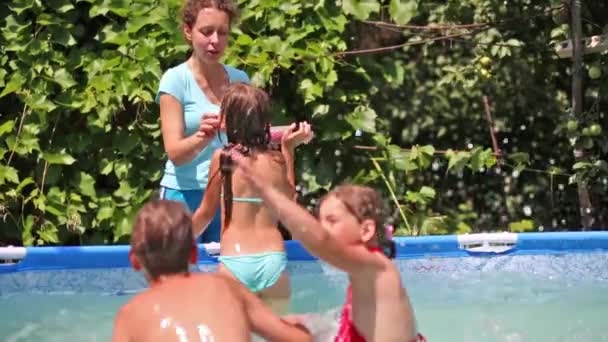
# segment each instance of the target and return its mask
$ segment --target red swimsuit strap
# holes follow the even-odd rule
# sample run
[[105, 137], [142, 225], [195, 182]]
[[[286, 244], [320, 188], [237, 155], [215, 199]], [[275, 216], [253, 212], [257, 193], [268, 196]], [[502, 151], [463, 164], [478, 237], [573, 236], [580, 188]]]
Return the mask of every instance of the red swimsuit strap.
[[377, 247], [368, 247], [368, 250], [371, 252], [378, 252], [382, 253], [383, 252], [381, 248]]

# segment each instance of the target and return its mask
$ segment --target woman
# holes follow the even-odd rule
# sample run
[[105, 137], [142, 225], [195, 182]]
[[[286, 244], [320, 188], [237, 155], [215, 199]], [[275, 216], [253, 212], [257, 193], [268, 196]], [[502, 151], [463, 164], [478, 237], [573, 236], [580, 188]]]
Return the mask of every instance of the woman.
[[[211, 157], [216, 149], [222, 147], [222, 141], [216, 132], [219, 127], [218, 113], [220, 109], [220, 102], [227, 87], [234, 82], [250, 83], [248, 75], [243, 71], [219, 62], [226, 48], [231, 25], [236, 19], [238, 12], [236, 7], [228, 0], [186, 0], [183, 12], [183, 31], [185, 38], [192, 48], [192, 54], [188, 60], [167, 70], [161, 79], [156, 99], [160, 106], [161, 129], [165, 150], [168, 156], [161, 182], [160, 198], [182, 202], [193, 213], [200, 203], [207, 185], [208, 171]], [[202, 237], [202, 242], [220, 241], [220, 224], [218, 212], [210, 226]]]

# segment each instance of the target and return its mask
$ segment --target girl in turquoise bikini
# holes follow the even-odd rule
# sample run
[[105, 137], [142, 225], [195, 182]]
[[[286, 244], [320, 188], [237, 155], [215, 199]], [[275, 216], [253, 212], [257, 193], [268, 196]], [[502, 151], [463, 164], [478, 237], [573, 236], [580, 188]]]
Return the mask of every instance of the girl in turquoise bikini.
[[241, 83], [230, 86], [222, 99], [220, 117], [228, 142], [224, 148], [215, 152], [211, 160], [209, 172], [210, 178], [201, 204], [193, 216], [193, 227], [195, 238], [203, 233], [212, 219], [215, 212], [222, 202], [222, 222], [219, 272], [233, 276], [257, 294], [277, 311], [283, 311], [289, 302], [290, 286], [286, 267], [287, 261], [283, 238], [278, 228], [278, 220], [265, 206], [254, 188], [244, 181], [240, 171], [233, 172], [231, 164], [231, 151], [236, 150], [252, 160], [252, 163], [264, 173], [270, 183], [291, 199], [295, 198], [295, 180], [293, 166], [295, 148], [300, 144], [309, 142], [312, 137], [310, 125], [304, 122], [290, 127], [282, 136], [280, 150], [274, 149], [271, 145], [270, 123], [271, 117], [269, 99], [265, 92], [252, 86]]

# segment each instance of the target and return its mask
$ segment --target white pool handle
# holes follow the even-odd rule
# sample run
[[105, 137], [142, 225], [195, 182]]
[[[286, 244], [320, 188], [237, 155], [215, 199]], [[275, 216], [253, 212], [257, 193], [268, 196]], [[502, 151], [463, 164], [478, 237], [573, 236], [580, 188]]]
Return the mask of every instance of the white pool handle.
[[0, 247], [0, 261], [7, 260], [20, 260], [26, 257], [27, 251], [25, 247], [16, 247], [10, 246], [8, 247]]
[[220, 253], [220, 243], [214, 242], [210, 242], [212, 243], [204, 243], [203, 246], [208, 255], [216, 255]]
[[458, 235], [458, 239], [459, 247], [468, 251], [477, 252], [488, 252], [501, 253], [509, 250], [515, 248], [518, 238], [518, 233], [503, 232], [501, 233], [488, 233], [470, 234]]

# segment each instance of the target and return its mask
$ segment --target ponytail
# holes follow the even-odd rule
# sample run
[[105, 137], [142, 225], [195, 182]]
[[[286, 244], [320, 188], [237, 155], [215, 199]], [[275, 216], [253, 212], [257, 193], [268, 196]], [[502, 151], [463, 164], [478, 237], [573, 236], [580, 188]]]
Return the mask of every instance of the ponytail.
[[393, 239], [394, 226], [391, 224], [392, 225], [387, 225], [385, 228], [384, 234], [381, 245], [384, 253], [387, 257], [391, 259], [395, 258], [396, 254], [396, 245]]
[[386, 239], [380, 243], [382, 250], [382, 251], [388, 258], [393, 259], [396, 257], [396, 245], [394, 241]]
[[222, 186], [224, 205], [224, 218], [223, 227], [228, 227], [230, 223], [232, 214], [233, 195], [232, 186], [232, 175], [234, 162], [233, 161], [231, 152], [234, 148], [243, 155], [249, 155], [249, 149], [241, 145], [237, 145], [230, 143], [222, 149], [220, 157], [220, 169], [222, 177]]
[[231, 153], [233, 146], [229, 145], [224, 147], [221, 153], [220, 158], [220, 172], [221, 170], [223, 185], [222, 183], [224, 206], [224, 221], [223, 226], [227, 228], [231, 220], [233, 192], [232, 191], [232, 170], [233, 162], [232, 158]]

